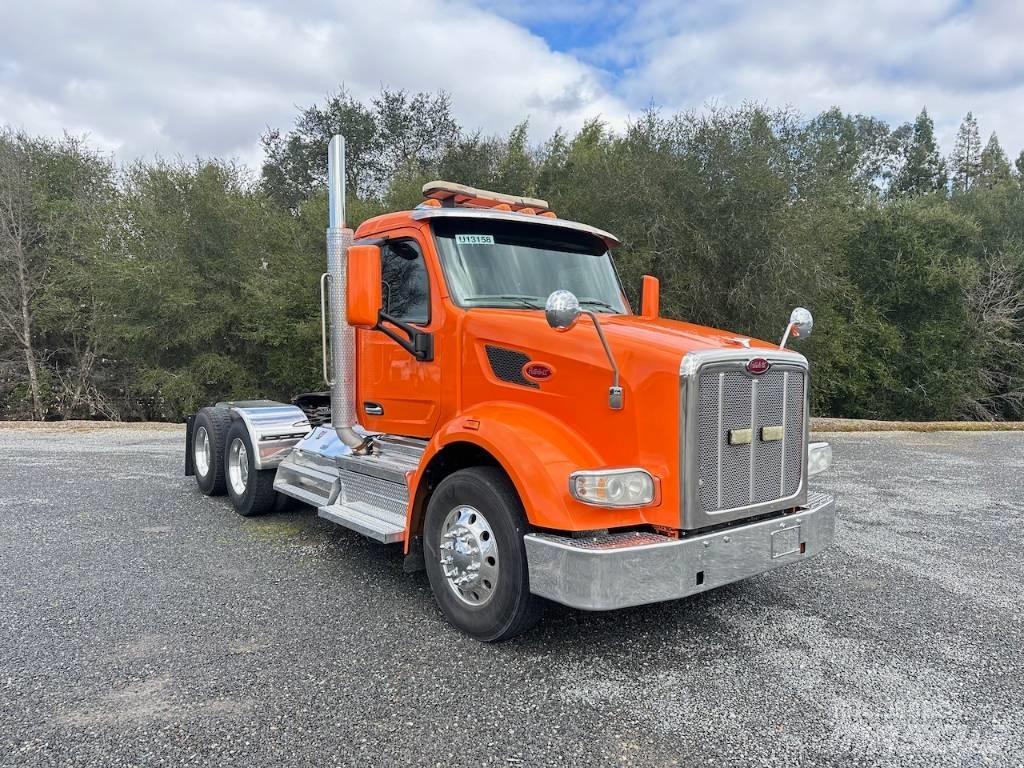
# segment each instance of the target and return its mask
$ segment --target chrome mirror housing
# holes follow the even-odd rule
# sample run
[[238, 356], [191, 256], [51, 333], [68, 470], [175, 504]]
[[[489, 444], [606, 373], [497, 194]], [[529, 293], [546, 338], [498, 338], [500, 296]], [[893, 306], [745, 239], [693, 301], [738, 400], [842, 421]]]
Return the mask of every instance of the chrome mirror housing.
[[813, 317], [810, 311], [802, 307], [793, 308], [787, 327], [779, 346], [780, 349], [784, 349], [790, 336], [794, 338], [803, 338], [811, 334], [813, 327]]
[[545, 309], [545, 316], [549, 326], [558, 331], [564, 332], [569, 330], [575, 326], [579, 318], [581, 310], [578, 298], [570, 291], [561, 289], [552, 292], [546, 300]]

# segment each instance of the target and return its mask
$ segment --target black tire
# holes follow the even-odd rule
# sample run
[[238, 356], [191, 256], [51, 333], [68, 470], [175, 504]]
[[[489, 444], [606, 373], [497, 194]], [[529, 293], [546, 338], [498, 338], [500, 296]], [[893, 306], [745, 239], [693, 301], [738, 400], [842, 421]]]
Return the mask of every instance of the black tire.
[[[426, 569], [435, 600], [449, 621], [468, 635], [485, 642], [496, 642], [509, 639], [527, 631], [540, 620], [543, 603], [529, 591], [527, 562], [523, 537], [529, 530], [521, 502], [511, 482], [500, 469], [493, 467], [475, 467], [458, 471], [441, 481], [429, 500], [424, 523], [424, 549]], [[490, 597], [482, 605], [470, 605], [458, 596], [445, 574], [441, 562], [442, 528], [448, 515], [460, 506], [469, 506], [484, 514], [496, 544], [500, 569]]]
[[[273, 509], [277, 501], [277, 494], [274, 490], [273, 485], [277, 469], [256, 470], [254, 464], [255, 453], [248, 431], [243, 421], [235, 420], [228, 431], [224, 449], [223, 469], [227, 491], [236, 512], [245, 517], [260, 515]], [[244, 487], [240, 493], [232, 479], [230, 467], [233, 460], [233, 453], [236, 449], [236, 442], [245, 449], [245, 474]]]
[[[188, 448], [193, 454], [194, 473], [197, 485], [202, 493], [209, 496], [225, 495], [226, 491], [224, 468], [224, 450], [226, 443], [226, 437], [231, 425], [230, 413], [226, 408], [204, 407], [196, 414], [193, 424], [192, 444]], [[205, 475], [201, 473], [202, 462], [195, 461], [195, 453], [199, 442], [204, 435], [209, 449]]]

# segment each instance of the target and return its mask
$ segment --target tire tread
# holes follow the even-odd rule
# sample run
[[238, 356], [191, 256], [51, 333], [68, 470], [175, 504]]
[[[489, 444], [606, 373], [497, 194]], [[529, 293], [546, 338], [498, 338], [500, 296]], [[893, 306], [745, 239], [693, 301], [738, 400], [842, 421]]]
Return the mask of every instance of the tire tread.
[[227, 493], [225, 470], [224, 453], [227, 442], [226, 437], [231, 425], [230, 411], [226, 408], [213, 406], [208, 406], [200, 409], [197, 413], [194, 423], [193, 444], [188, 447], [189, 451], [194, 451], [195, 433], [200, 426], [205, 426], [212, 446], [211, 457], [212, 481], [208, 482], [202, 478], [196, 472], [196, 482], [201, 492], [209, 496], [219, 496]]
[[227, 464], [229, 456], [229, 447], [237, 437], [243, 440], [248, 455], [250, 466], [245, 494], [239, 498], [226, 482], [227, 491], [236, 512], [245, 517], [253, 517], [267, 513], [275, 507], [278, 495], [273, 486], [277, 469], [256, 470], [253, 465], [254, 449], [245, 424], [239, 420], [234, 422], [228, 432], [223, 453], [223, 474], [227, 477]]
[[513, 532], [521, 564], [519, 584], [515, 586], [515, 602], [504, 616], [496, 617], [490, 626], [470, 626], [475, 623], [469, 614], [459, 615], [464, 609], [447, 593], [448, 588], [432, 553], [425, 551], [427, 569], [435, 599], [448, 619], [464, 632], [484, 642], [500, 642], [521, 635], [537, 624], [543, 612], [543, 601], [529, 591], [528, 569], [522, 538], [529, 530], [522, 504], [514, 487], [505, 473], [499, 467], [479, 466], [458, 470], [442, 480], [434, 492], [428, 505], [424, 531], [425, 548], [435, 525], [441, 525], [437, 517], [446, 511], [433, 505], [453, 487], [463, 483], [474, 485], [498, 500], [498, 508], [488, 510], [488, 520], [493, 515], [506, 515]]

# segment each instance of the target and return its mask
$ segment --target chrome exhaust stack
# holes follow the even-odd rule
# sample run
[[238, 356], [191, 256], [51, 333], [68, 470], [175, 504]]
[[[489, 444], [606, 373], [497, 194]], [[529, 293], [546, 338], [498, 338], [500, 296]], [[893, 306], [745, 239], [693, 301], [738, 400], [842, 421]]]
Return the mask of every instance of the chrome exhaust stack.
[[330, 387], [332, 424], [340, 440], [354, 451], [363, 448], [365, 439], [354, 430], [358, 420], [355, 401], [356, 372], [355, 329], [348, 325], [346, 315], [346, 285], [347, 254], [353, 239], [353, 230], [345, 227], [345, 144], [343, 136], [335, 135], [330, 141], [328, 151], [328, 189], [329, 223], [326, 233], [328, 267], [330, 350], [330, 376], [326, 381]]

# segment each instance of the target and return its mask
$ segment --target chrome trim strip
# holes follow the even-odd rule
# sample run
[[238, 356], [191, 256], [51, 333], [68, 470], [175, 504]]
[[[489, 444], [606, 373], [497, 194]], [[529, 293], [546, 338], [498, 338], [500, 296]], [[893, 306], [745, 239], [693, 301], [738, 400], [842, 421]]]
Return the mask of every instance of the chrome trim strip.
[[431, 208], [417, 208], [410, 212], [410, 217], [414, 220], [422, 220], [434, 218], [456, 218], [485, 219], [537, 224], [584, 232], [600, 238], [610, 250], [622, 244], [617, 237], [603, 230], [578, 222], [542, 216], [518, 213], [511, 211], [495, 211], [491, 209], [456, 208]]
[[585, 539], [579, 539], [543, 534], [527, 534], [524, 539], [528, 563], [530, 592], [554, 601], [583, 610], [607, 610], [680, 598], [810, 558], [828, 547], [834, 539], [835, 512], [833, 499], [823, 494], [813, 494], [809, 504], [791, 515], [730, 527], [706, 534], [677, 539], [651, 534], [623, 533]]
[[784, 495], [785, 483], [786, 455], [786, 435], [788, 392], [789, 372], [785, 371], [783, 377], [782, 423], [782, 437], [780, 463], [780, 481], [779, 496]]
[[720, 509], [722, 505], [722, 471], [724, 431], [723, 421], [724, 383], [725, 378], [724, 373], [720, 373], [718, 380], [718, 419], [717, 421], [719, 437], [717, 443], [717, 505]]
[[[679, 469], [680, 527], [684, 530], [693, 530], [805, 504], [807, 497], [807, 447], [809, 440], [809, 403], [810, 383], [807, 359], [802, 355], [790, 350], [753, 348], [732, 350], [722, 349], [698, 350], [685, 355], [680, 362], [680, 390], [679, 413], [680, 424]], [[752, 357], [764, 357], [775, 367], [785, 367], [802, 372], [804, 376], [803, 401], [804, 425], [801, 480], [795, 493], [790, 496], [761, 503], [708, 513], [700, 509], [697, 462], [699, 393], [699, 376], [704, 367], [709, 365], [734, 364], [740, 369]], [[719, 441], [726, 439], [720, 434]]]
[[753, 504], [755, 496], [756, 460], [757, 451], [756, 448], [758, 439], [756, 423], [757, 419], [757, 401], [758, 379], [754, 378], [751, 384], [750, 413], [751, 436], [749, 464], [748, 503]]

